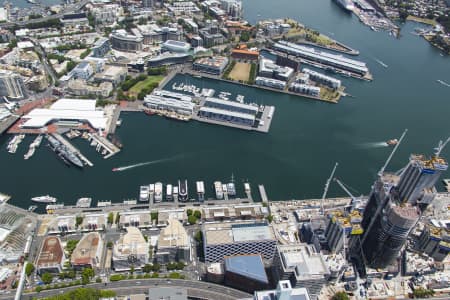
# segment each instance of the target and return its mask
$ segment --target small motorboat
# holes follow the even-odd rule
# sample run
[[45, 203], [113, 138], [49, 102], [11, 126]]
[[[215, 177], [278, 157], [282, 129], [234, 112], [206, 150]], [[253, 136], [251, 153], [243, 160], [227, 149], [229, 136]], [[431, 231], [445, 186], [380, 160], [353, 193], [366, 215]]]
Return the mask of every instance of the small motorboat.
[[385, 143], [390, 146], [394, 146], [394, 145], [398, 144], [398, 140], [396, 139], [393, 139], [389, 140]]

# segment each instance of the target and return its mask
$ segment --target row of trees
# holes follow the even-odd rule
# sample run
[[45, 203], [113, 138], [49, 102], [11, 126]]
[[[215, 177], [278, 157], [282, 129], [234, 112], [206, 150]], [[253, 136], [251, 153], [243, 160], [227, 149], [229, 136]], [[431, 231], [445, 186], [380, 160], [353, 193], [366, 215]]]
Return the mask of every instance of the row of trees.
[[79, 288], [72, 291], [67, 292], [63, 294], [53, 296], [44, 298], [42, 299], [47, 300], [65, 300], [82, 299], [97, 300], [103, 298], [112, 298], [116, 297], [116, 293], [114, 291], [106, 290], [99, 290], [91, 288]]

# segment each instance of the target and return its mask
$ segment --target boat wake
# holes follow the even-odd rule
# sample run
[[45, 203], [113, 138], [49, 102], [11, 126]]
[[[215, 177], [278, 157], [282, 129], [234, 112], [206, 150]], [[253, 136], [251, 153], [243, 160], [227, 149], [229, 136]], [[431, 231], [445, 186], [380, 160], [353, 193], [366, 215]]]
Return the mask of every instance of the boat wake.
[[437, 82], [445, 86], [450, 87], [450, 84], [447, 83], [441, 80], [437, 80]]
[[362, 143], [357, 145], [361, 148], [367, 149], [372, 148], [382, 148], [390, 146], [385, 142], [370, 142], [368, 143]]
[[144, 166], [154, 164], [166, 162], [175, 160], [180, 158], [184, 155], [178, 155], [168, 158], [150, 161], [124, 166], [119, 167], [115, 168], [112, 169], [113, 172], [119, 172], [128, 170]]
[[375, 61], [379, 63], [379, 64], [385, 68], [388, 68], [388, 65], [384, 63], [384, 62], [380, 60], [375, 58]]

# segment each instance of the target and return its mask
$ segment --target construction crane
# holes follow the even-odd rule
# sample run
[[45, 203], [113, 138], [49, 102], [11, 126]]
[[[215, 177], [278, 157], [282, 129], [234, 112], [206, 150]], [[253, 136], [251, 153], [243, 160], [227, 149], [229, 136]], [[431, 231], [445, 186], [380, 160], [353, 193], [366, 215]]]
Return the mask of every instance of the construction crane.
[[395, 146], [385, 163], [378, 173], [378, 176], [381, 177], [385, 170], [387, 166], [391, 160], [397, 149], [401, 143], [408, 130], [409, 129], [405, 129], [403, 133], [399, 139], [398, 142]]
[[435, 155], [437, 157], [439, 157], [441, 152], [450, 141], [450, 137], [449, 136], [445, 142], [439, 141], [439, 143], [437, 147], [433, 149], [435, 149], [436, 150]]
[[334, 167], [329, 178], [327, 180], [325, 185], [324, 190], [321, 201], [321, 213], [323, 216], [324, 212], [324, 201], [328, 192], [329, 186], [332, 179], [333, 178], [338, 165], [338, 163], [336, 162]]
[[361, 197], [355, 197], [341, 181], [337, 178], [333, 178], [333, 181], [337, 182], [340, 187], [351, 197], [351, 201], [350, 205], [346, 206], [347, 207], [351, 207], [352, 211], [354, 209], [356, 204], [361, 201]]

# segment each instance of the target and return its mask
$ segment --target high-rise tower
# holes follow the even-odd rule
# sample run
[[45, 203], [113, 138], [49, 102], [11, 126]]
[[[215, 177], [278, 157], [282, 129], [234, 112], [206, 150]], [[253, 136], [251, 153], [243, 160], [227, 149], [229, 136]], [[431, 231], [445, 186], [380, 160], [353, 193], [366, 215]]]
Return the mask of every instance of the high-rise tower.
[[435, 197], [437, 192], [434, 186], [440, 176], [448, 167], [446, 160], [440, 157], [441, 144], [436, 154], [429, 159], [422, 155], [411, 155], [409, 163], [403, 170], [400, 175], [393, 174], [385, 172], [381, 172], [371, 191], [361, 224], [364, 232], [358, 244], [353, 245], [352, 256], [358, 262], [373, 268], [384, 268], [393, 262], [398, 256], [407, 239], [408, 235], [417, 223], [422, 213]]

